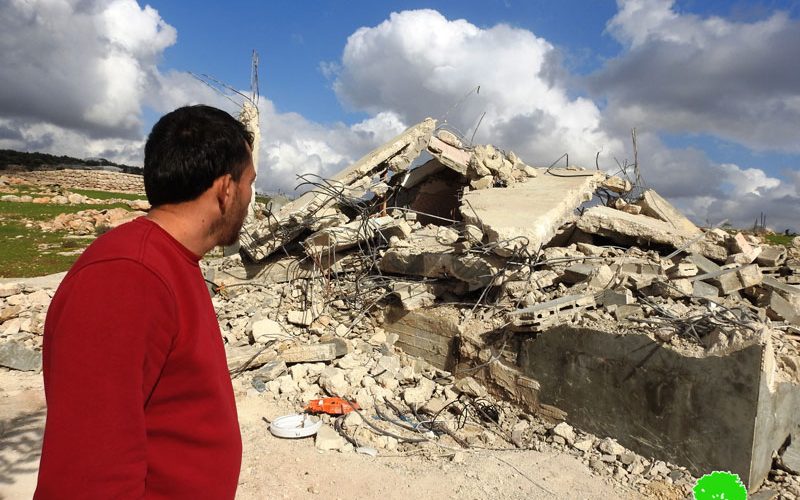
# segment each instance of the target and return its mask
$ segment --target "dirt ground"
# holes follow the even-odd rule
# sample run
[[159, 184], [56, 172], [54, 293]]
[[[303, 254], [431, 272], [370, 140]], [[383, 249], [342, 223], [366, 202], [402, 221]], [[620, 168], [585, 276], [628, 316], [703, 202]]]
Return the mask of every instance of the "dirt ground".
[[[288, 499], [322, 497], [333, 499], [405, 499], [417, 496], [434, 499], [457, 498], [466, 500], [484, 498], [529, 499], [561, 498], [578, 499], [590, 498], [625, 499], [641, 498], [641, 494], [621, 487], [607, 478], [596, 475], [576, 458], [566, 454], [529, 451], [486, 451], [459, 453], [454, 460], [451, 451], [437, 448], [420, 449], [416, 455], [406, 456], [384, 453], [374, 457], [352, 453], [319, 452], [312, 439], [284, 440], [272, 437], [264, 420], [297, 411], [273, 400], [268, 396], [249, 391], [245, 381], [236, 380], [234, 386], [236, 390], [244, 452], [237, 499], [284, 498]], [[0, 500], [30, 499], [35, 488], [39, 456], [46, 412], [41, 375], [0, 369]]]

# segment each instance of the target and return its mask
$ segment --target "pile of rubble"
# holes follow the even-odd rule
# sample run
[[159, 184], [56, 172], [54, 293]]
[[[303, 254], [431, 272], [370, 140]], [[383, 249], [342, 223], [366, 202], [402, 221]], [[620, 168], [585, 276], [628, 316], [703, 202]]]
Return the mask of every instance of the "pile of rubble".
[[373, 453], [447, 450], [454, 460], [473, 449], [554, 448], [579, 457], [593, 469], [646, 493], [653, 480], [674, 485], [687, 494], [695, 476], [713, 470], [735, 471], [752, 492], [764, 484], [789, 499], [800, 495], [800, 416], [800, 238], [789, 247], [765, 244], [760, 238], [713, 229], [701, 230], [659, 195], [626, 178], [573, 167], [535, 167], [491, 145], [469, 145], [428, 118], [329, 179], [302, 176], [308, 192], [277, 210], [261, 208], [240, 236], [240, 253], [202, 263], [226, 346], [232, 376], [257, 393], [303, 407], [312, 399], [327, 396], [344, 398], [361, 409], [340, 418], [327, 417], [316, 439], [318, 448]]
[[[564, 419], [585, 430], [619, 439], [657, 461], [681, 463], [697, 474], [715, 467], [736, 469], [750, 489], [758, 488], [771, 468], [773, 449], [782, 467], [797, 472], [800, 466], [782, 436], [795, 433], [798, 417], [789, 415], [800, 388], [800, 287], [800, 239], [790, 247], [766, 244], [759, 238], [715, 229], [701, 230], [655, 192], [635, 185], [628, 179], [576, 168], [535, 168], [490, 145], [470, 146], [429, 119], [411, 128], [330, 179], [301, 178], [312, 190], [276, 211], [264, 210], [245, 230], [241, 239], [242, 262], [235, 256], [210, 264], [206, 277], [238, 304], [229, 310], [218, 297], [221, 327], [231, 349], [243, 352], [230, 359], [270, 361], [280, 368], [274, 378], [255, 376], [266, 391], [297, 402], [322, 395], [345, 396], [368, 408], [398, 399], [416, 411], [463, 399], [463, 394], [429, 382], [474, 376], [495, 396], [539, 417]], [[700, 457], [683, 442], [705, 435], [704, 426], [654, 440], [645, 437], [666, 425], [693, 426], [691, 419], [715, 414], [737, 399], [736, 391], [745, 392], [753, 410], [751, 421], [719, 421], [717, 432], [739, 427], [743, 436], [762, 428], [763, 446], [745, 449], [740, 463], [727, 463], [719, 453]], [[708, 379], [734, 376], [733, 364], [747, 364], [753, 389], [739, 387], [703, 406], [692, 399], [684, 409], [673, 398], [697, 385], [706, 361], [722, 365]], [[600, 405], [632, 406], [650, 418], [634, 431], [616, 423], [620, 415], [585, 410], [596, 394]], [[313, 361], [330, 364], [295, 369], [294, 349], [348, 353], [340, 367], [334, 356]], [[397, 347], [417, 360], [398, 365], [408, 373], [387, 375], [379, 363]], [[613, 383], [642, 384], [648, 394], [629, 395], [598, 384], [604, 373]], [[784, 414], [768, 425], [760, 421], [761, 405], [777, 404]], [[676, 422], [668, 423], [659, 413], [675, 404]], [[402, 407], [400, 416], [388, 411], [387, 420], [410, 418]], [[671, 380], [669, 366], [689, 379]], [[661, 385], [677, 384], [662, 394]], [[414, 370], [420, 358], [426, 368]]]
[[17, 370], [30, 371], [40, 370], [42, 365], [40, 352], [41, 348], [41, 339], [47, 309], [55, 291], [53, 287], [46, 288], [14, 282], [0, 283], [0, 366]]

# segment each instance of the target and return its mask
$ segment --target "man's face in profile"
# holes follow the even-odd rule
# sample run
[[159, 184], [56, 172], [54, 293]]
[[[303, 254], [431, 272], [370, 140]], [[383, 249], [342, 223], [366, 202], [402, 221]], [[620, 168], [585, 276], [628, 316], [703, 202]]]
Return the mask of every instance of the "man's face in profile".
[[221, 244], [226, 246], [235, 244], [238, 239], [238, 237], [247, 214], [252, 193], [252, 185], [256, 175], [255, 169], [251, 159], [250, 159], [238, 182], [234, 181], [234, 190], [232, 208], [226, 215], [223, 225], [221, 237]]

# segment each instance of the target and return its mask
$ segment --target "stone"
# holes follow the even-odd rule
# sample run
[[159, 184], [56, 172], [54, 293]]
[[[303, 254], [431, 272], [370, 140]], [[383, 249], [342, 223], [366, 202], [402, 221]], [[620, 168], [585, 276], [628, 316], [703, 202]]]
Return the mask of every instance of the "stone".
[[22, 293], [22, 285], [19, 283], [15, 283], [0, 283], [0, 298], [5, 298], [14, 295]]
[[431, 285], [423, 282], [396, 282], [391, 284], [393, 295], [399, 298], [402, 306], [406, 311], [412, 311], [435, 304], [436, 296], [432, 293], [433, 289]]
[[315, 446], [318, 450], [327, 451], [338, 451], [343, 449], [347, 443], [345, 439], [340, 435], [329, 425], [323, 424], [318, 431], [315, 438]]
[[414, 407], [418, 407], [428, 402], [431, 398], [436, 385], [436, 383], [422, 376], [416, 387], [408, 388], [403, 391], [403, 398], [406, 403]]
[[345, 377], [345, 371], [339, 368], [329, 366], [323, 370], [319, 377], [319, 385], [331, 396], [338, 397], [347, 396], [351, 388]]
[[594, 442], [590, 439], [585, 439], [574, 443], [573, 447], [579, 450], [584, 452], [588, 452], [593, 446]]
[[36, 351], [16, 342], [6, 342], [0, 345], [0, 366], [22, 371], [40, 371], [42, 367], [42, 352]]
[[13, 305], [4, 308], [0, 310], [0, 323], [4, 322], [10, 319], [16, 318], [24, 309], [21, 305]]
[[256, 343], [265, 344], [271, 341], [275, 341], [285, 339], [290, 337], [290, 334], [284, 330], [281, 324], [271, 319], [261, 319], [251, 323], [251, 331], [253, 339]]
[[786, 259], [786, 248], [782, 245], [769, 245], [764, 247], [763, 245], [761, 254], [756, 258], [756, 262], [761, 266], [768, 267], [776, 267], [781, 265]]
[[667, 269], [667, 276], [671, 279], [676, 279], [692, 277], [698, 275], [698, 270], [697, 265], [692, 262], [686, 261], [682, 261]]
[[628, 452], [624, 452], [619, 455], [619, 460], [623, 465], [628, 466], [632, 464], [636, 459], [636, 455], [633, 453]]
[[479, 244], [482, 242], [484, 235], [483, 231], [477, 226], [470, 224], [466, 224], [464, 228], [464, 235], [467, 241], [474, 244]]
[[287, 349], [280, 353], [280, 358], [287, 363], [307, 363], [323, 361], [329, 361], [345, 355], [349, 349], [347, 343], [344, 339], [335, 339], [334, 341], [316, 344], [295, 346]]
[[456, 242], [459, 238], [458, 232], [450, 228], [442, 226], [438, 228], [436, 239], [440, 244], [445, 245], [451, 245]]
[[626, 193], [631, 191], [632, 187], [631, 183], [627, 180], [621, 178], [617, 176], [611, 176], [604, 180], [600, 183], [601, 187], [605, 188], [613, 192], [620, 194]]
[[269, 362], [253, 372], [253, 380], [257, 379], [265, 383], [274, 380], [285, 373], [287, 370], [287, 364], [282, 360], [275, 360], [270, 362]]
[[618, 443], [613, 439], [609, 438], [605, 438], [599, 442], [597, 448], [602, 452], [606, 454], [615, 456], [620, 455], [626, 451], [625, 448]]
[[552, 429], [552, 433], [556, 436], [562, 437], [566, 442], [570, 444], [574, 443], [576, 436], [574, 429], [570, 425], [565, 422], [561, 422]]
[[460, 393], [473, 397], [485, 397], [487, 393], [484, 387], [472, 377], [465, 377], [455, 382], [454, 389]]
[[383, 355], [378, 360], [375, 367], [370, 372], [373, 376], [377, 376], [383, 373], [387, 372], [394, 377], [398, 374], [401, 368], [400, 360], [398, 356], [390, 355]]
[[287, 321], [290, 323], [301, 326], [310, 326], [314, 319], [313, 311], [309, 310], [305, 310], [303, 311], [289, 311], [287, 315]]

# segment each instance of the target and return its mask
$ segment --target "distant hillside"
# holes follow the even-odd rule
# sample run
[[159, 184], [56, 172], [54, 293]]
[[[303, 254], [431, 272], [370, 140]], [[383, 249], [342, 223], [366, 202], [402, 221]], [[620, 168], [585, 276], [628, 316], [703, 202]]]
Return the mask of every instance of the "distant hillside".
[[112, 162], [103, 158], [79, 159], [67, 156], [57, 156], [45, 153], [35, 152], [31, 153], [0, 149], [0, 170], [8, 170], [21, 169], [29, 171], [38, 170], [50, 170], [68, 168], [78, 168], [112, 170], [132, 174], [142, 175], [142, 168]]

